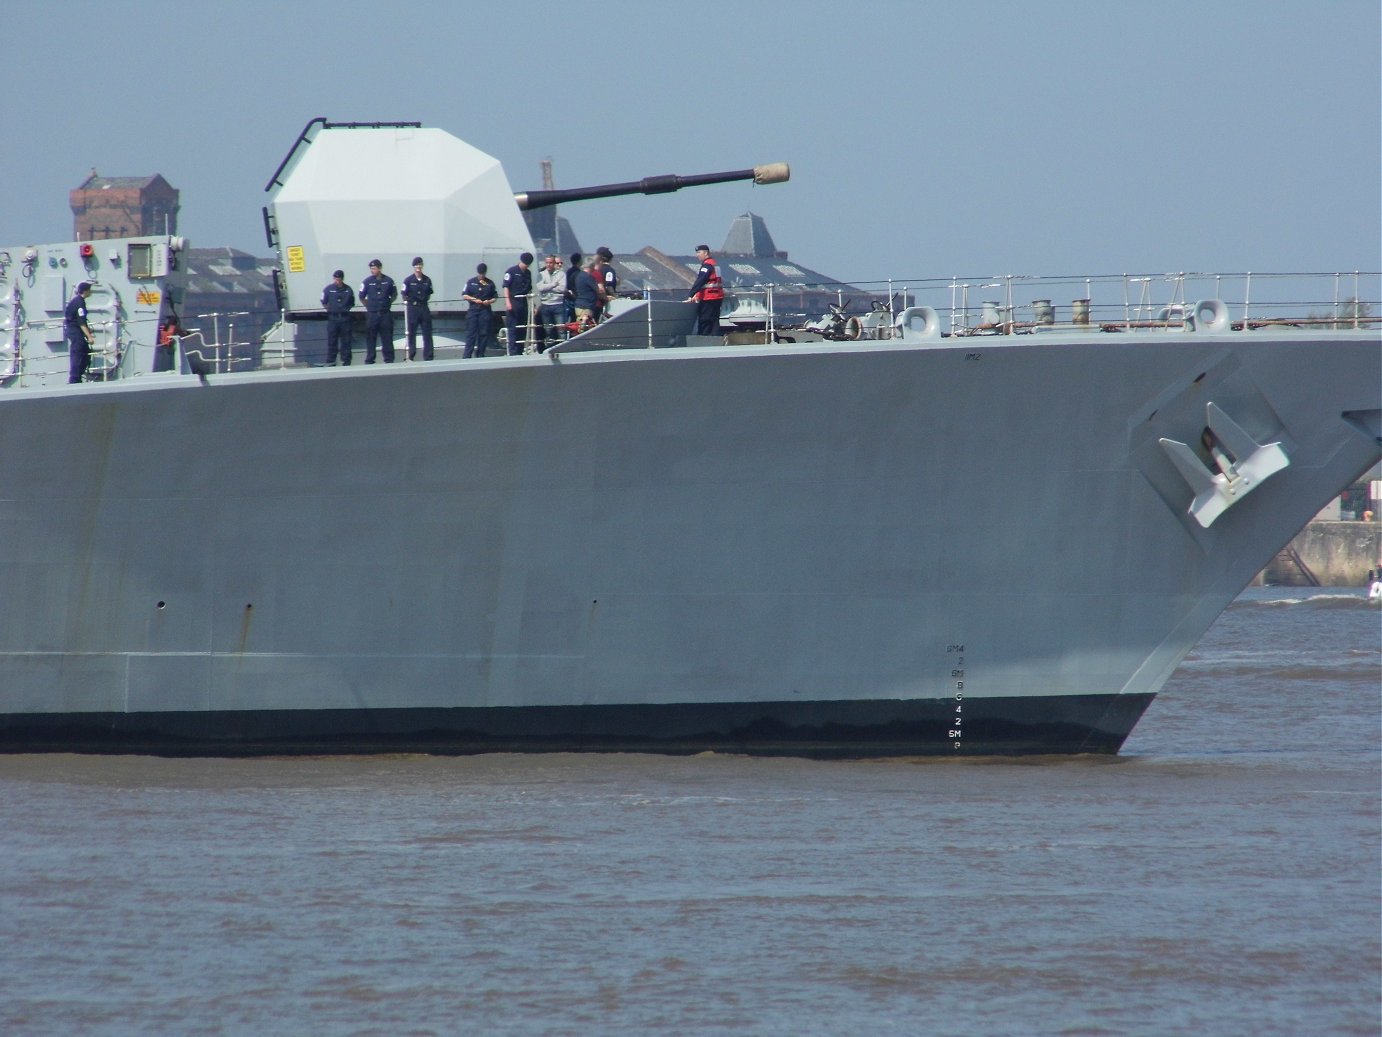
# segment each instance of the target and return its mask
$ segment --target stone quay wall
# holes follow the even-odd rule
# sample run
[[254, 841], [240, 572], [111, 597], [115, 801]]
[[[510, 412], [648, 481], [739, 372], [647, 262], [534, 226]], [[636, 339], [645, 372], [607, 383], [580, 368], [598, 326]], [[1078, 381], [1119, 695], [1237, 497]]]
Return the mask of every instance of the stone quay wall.
[[[1283, 551], [1260, 575], [1256, 582], [1277, 585], [1308, 585], [1311, 581], [1300, 569], [1301, 564], [1324, 586], [1354, 587], [1366, 585], [1369, 571], [1382, 567], [1382, 521], [1337, 521], [1316, 519], [1309, 523], [1292, 541], [1287, 551]], [[1292, 554], [1300, 560], [1298, 565]]]

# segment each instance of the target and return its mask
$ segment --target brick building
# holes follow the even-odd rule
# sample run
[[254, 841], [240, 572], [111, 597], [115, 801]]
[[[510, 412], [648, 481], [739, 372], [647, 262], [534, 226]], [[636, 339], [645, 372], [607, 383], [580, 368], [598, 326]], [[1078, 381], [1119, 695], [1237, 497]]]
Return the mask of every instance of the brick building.
[[74, 217], [74, 239], [80, 241], [148, 235], [176, 234], [180, 193], [158, 174], [144, 177], [102, 177], [93, 169], [89, 177], [77, 188], [70, 192], [70, 204]]

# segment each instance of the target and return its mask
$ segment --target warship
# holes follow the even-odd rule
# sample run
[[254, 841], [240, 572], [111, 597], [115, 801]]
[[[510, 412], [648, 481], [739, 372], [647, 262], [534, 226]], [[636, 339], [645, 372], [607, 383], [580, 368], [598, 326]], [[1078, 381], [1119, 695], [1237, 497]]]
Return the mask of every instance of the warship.
[[[538, 751], [732, 752], [833, 757], [1117, 752], [1160, 688], [1216, 617], [1308, 520], [1382, 455], [1382, 336], [1364, 310], [1291, 318], [1231, 307], [1208, 292], [1149, 310], [1094, 298], [1101, 283], [1080, 279], [1070, 307], [1012, 301], [1028, 282], [1006, 282], [1003, 303], [970, 307], [963, 285], [929, 305], [913, 292], [846, 338], [772, 335], [742, 345], [692, 334], [695, 306], [661, 299], [630, 300], [613, 319], [537, 353], [333, 368], [304, 362], [290, 334], [320, 332], [320, 292], [335, 267], [362, 274], [369, 258], [399, 272], [419, 253], [439, 287], [438, 338], [458, 326], [460, 285], [480, 260], [499, 270], [533, 245], [522, 212], [558, 201], [695, 184], [674, 176], [545, 196], [515, 194], [498, 162], [438, 128], [310, 122], [270, 180], [263, 224], [281, 264], [282, 348], [241, 366], [185, 333], [173, 371], [156, 370], [160, 331], [179, 308], [185, 240], [166, 236], [0, 248], [0, 589], [0, 750], [189, 754]], [[77, 281], [89, 281], [96, 341], [87, 381], [69, 385], [61, 312]], [[716, 174], [704, 182], [784, 179], [780, 169]]]

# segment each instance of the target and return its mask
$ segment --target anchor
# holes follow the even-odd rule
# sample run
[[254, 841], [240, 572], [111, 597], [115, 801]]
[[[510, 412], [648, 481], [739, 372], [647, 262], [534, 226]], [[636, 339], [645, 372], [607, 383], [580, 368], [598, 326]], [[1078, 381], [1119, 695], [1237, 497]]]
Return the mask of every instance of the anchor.
[[1289, 457], [1279, 442], [1264, 444], [1258, 442], [1238, 425], [1225, 411], [1212, 402], [1206, 404], [1206, 444], [1219, 471], [1212, 473], [1196, 453], [1185, 443], [1165, 438], [1158, 441], [1195, 494], [1188, 511], [1203, 528], [1207, 528], [1221, 515], [1271, 476], [1290, 465]]

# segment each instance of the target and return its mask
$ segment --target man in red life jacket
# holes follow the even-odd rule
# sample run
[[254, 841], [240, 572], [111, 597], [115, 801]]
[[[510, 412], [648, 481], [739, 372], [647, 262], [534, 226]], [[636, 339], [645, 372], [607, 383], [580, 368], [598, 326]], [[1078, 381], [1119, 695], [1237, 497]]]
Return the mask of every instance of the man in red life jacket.
[[720, 334], [720, 314], [724, 294], [723, 283], [716, 266], [716, 261], [711, 257], [708, 245], [697, 245], [696, 252], [701, 264], [687, 300], [697, 302], [697, 335], [716, 336]]
[[178, 320], [176, 316], [170, 316], [161, 327], [159, 331], [154, 356], [153, 369], [154, 373], [173, 371], [176, 365], [176, 347], [182, 333]]

